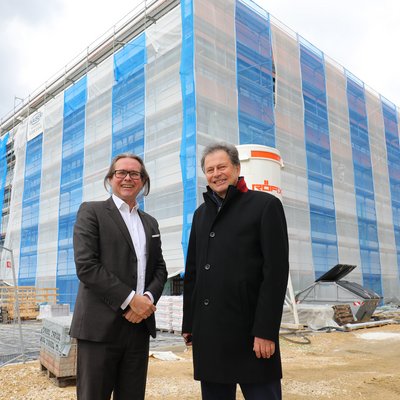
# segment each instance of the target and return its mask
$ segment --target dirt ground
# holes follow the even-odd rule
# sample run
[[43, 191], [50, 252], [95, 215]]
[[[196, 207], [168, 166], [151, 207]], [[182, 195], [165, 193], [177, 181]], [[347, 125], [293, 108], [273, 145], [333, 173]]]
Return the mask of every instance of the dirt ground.
[[[384, 400], [400, 400], [400, 323], [378, 327], [358, 330], [350, 332], [308, 333], [302, 337], [287, 336], [295, 342], [282, 338], [281, 342], [284, 372], [283, 387], [283, 400], [319, 399]], [[180, 400], [200, 399], [199, 383], [192, 380], [192, 363], [190, 351], [183, 351], [184, 346], [174, 348], [174, 354], [182, 358], [177, 361], [163, 361], [150, 357], [146, 400]], [[24, 364], [4, 366], [0, 371], [0, 400], [47, 400], [76, 399], [74, 386], [59, 389], [40, 369], [38, 361]], [[238, 399], [243, 399], [238, 389]]]

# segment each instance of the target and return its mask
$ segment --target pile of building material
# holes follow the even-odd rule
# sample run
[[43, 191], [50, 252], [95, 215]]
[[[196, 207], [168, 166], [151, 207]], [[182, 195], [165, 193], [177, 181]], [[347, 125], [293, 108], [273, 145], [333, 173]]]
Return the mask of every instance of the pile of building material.
[[156, 325], [159, 330], [168, 332], [172, 331], [172, 296], [161, 296], [157, 304], [157, 309], [155, 313], [156, 321]]
[[8, 311], [8, 321], [15, 319], [18, 317], [17, 311], [19, 311], [19, 317], [24, 320], [36, 319], [39, 314], [39, 308], [40, 304], [56, 304], [58, 295], [57, 288], [37, 288], [34, 286], [0, 286], [0, 306]]
[[62, 387], [76, 382], [76, 362], [77, 350], [76, 339], [70, 337], [69, 332], [72, 316], [62, 316], [43, 319], [40, 341], [41, 345], [40, 352], [40, 366], [42, 371], [46, 371], [48, 375], [58, 386]]
[[[337, 328], [338, 324], [335, 320], [335, 314], [334, 310], [330, 304], [325, 305], [323, 304], [297, 304], [296, 308], [300, 326], [301, 325], [307, 327], [313, 330], [318, 330], [326, 328]], [[283, 326], [292, 323], [293, 319], [292, 309], [286, 305], [285, 305], [283, 309], [282, 322]]]
[[157, 304], [157, 310], [155, 314], [157, 327], [159, 330], [164, 331], [180, 333], [182, 324], [182, 318], [183, 296], [161, 296]]
[[55, 317], [64, 316], [69, 316], [70, 314], [70, 305], [68, 304], [43, 304], [45, 305], [40, 305], [39, 311], [39, 315], [37, 317], [38, 320], [42, 320], [42, 319]]
[[174, 333], [178, 333], [180, 334], [182, 329], [183, 307], [183, 296], [172, 296], [173, 300], [172, 309], [172, 329]]

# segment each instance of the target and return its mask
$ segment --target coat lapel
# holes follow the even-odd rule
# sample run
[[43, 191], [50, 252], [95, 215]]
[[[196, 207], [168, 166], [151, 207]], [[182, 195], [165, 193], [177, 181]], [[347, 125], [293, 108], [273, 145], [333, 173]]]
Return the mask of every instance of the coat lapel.
[[143, 225], [145, 233], [146, 239], [146, 254], [149, 254], [150, 243], [151, 239], [151, 228], [144, 213], [140, 210], [138, 208], [138, 213]]

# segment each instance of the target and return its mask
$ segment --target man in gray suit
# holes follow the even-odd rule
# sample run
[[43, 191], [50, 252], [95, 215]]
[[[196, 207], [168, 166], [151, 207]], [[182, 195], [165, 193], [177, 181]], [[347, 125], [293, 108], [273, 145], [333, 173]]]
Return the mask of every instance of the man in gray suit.
[[157, 220], [139, 209], [136, 199], [141, 190], [147, 195], [150, 189], [150, 179], [141, 158], [128, 152], [115, 157], [104, 180], [105, 187], [110, 186], [112, 190], [112, 196], [106, 201], [83, 202], [80, 207], [74, 229], [74, 254], [77, 273], [80, 283], [70, 333], [78, 341], [77, 374], [77, 396], [79, 400], [108, 400], [113, 392], [113, 400], [125, 400], [144, 399], [147, 373], [149, 344], [149, 333], [155, 338], [156, 332], [154, 312], [167, 278], [166, 268], [162, 253], [160, 235]]

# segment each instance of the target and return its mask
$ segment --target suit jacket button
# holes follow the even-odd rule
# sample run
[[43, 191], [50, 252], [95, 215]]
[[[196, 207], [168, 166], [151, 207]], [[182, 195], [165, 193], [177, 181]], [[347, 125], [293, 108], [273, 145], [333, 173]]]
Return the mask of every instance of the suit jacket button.
[[215, 232], [210, 232], [209, 236], [212, 238], [215, 237]]
[[204, 266], [205, 270], [209, 270], [211, 266], [209, 265], [211, 264], [207, 264]]
[[205, 299], [203, 303], [206, 307], [207, 306], [209, 305], [209, 299]]

